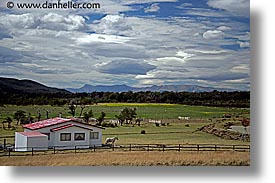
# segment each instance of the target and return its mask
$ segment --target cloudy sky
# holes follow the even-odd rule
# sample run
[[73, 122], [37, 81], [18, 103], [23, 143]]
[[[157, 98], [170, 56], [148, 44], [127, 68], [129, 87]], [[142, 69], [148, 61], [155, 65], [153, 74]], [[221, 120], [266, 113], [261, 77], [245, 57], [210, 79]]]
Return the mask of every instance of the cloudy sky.
[[[249, 0], [116, 0], [80, 0], [76, 2], [97, 2], [101, 4], [101, 9], [76, 10], [9, 9], [5, 8], [7, 0], [1, 0], [0, 5], [0, 76], [22, 79], [31, 79], [50, 86], [62, 88], [75, 87], [80, 87], [85, 84], [100, 85], [126, 84], [130, 86], [143, 86], [181, 84], [190, 84], [222, 88], [232, 88], [238, 90], [250, 90], [250, 31]], [[44, 0], [14, 0], [14, 2], [44, 2]]]

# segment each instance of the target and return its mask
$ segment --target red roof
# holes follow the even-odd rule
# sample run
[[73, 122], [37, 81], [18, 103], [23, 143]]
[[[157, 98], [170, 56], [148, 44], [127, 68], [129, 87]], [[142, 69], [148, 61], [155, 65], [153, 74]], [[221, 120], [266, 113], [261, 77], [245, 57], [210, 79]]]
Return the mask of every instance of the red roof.
[[41, 136], [39, 137], [44, 136], [42, 137], [46, 136], [46, 137], [48, 136], [39, 132], [16, 132], [18, 133], [25, 136], [30, 137], [37, 137]]
[[[82, 122], [75, 118], [73, 118], [69, 119], [56, 117], [57, 118], [46, 119], [48, 120], [39, 121], [34, 123], [23, 125], [23, 128], [26, 128], [31, 130], [35, 130], [51, 126], [64, 123], [72, 121], [73, 122], [81, 124], [85, 124], [85, 125], [94, 127], [98, 128], [105, 129], [105, 128], [89, 124], [82, 123]], [[80, 127], [79, 125], [78, 127]]]
[[62, 126], [55, 128], [51, 129], [52, 132], [57, 131], [68, 128], [73, 127], [73, 126], [85, 129], [93, 131], [92, 130], [92, 129], [87, 128], [77, 125], [73, 124], [70, 124]]
[[50, 126], [63, 123], [70, 121], [72, 121], [72, 119], [59, 118], [57, 117], [58, 118], [53, 118], [41, 121], [36, 122], [34, 123], [23, 125], [23, 127], [29, 129], [34, 130]]

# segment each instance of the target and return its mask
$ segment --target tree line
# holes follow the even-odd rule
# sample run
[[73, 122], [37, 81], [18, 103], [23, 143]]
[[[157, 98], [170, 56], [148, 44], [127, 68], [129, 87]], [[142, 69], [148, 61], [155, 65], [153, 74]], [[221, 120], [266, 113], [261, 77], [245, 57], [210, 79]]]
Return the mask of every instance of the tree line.
[[[75, 103], [71, 102], [71, 104], [67, 106], [68, 114], [72, 115], [72, 117], [77, 118], [81, 120], [85, 123], [89, 123], [92, 119], [93, 122], [96, 122], [96, 125], [104, 127], [116, 127], [118, 123], [104, 123], [105, 118], [106, 114], [103, 110], [97, 118], [93, 118], [95, 117], [92, 109], [83, 113], [84, 108], [86, 107], [85, 105], [81, 105], [81, 109], [79, 115], [76, 114], [76, 110], [79, 106]], [[16, 126], [21, 125], [33, 123], [42, 120], [41, 117], [41, 113], [39, 112], [35, 117], [29, 113], [23, 110], [19, 110], [15, 112], [14, 112], [12, 116], [7, 116], [2, 122], [2, 127], [4, 130], [11, 129], [16, 129], [15, 126], [12, 126], [13, 119], [16, 120]], [[139, 127], [142, 120], [142, 119], [137, 118], [136, 108], [132, 108], [124, 107], [126, 108], [122, 109], [118, 115], [114, 115], [120, 125], [133, 123], [132, 122], [134, 121]], [[49, 119], [48, 114], [46, 119]]]
[[75, 100], [84, 105], [87, 105], [101, 103], [167, 103], [176, 104], [195, 105], [206, 106], [229, 107], [235, 107], [250, 108], [250, 91], [242, 91], [228, 92], [224, 91], [200, 92], [154, 92], [149, 91], [143, 92], [103, 92], [81, 93], [72, 93], [68, 94], [64, 93], [47, 94], [31, 93], [18, 93], [14, 94], [8, 93], [0, 93], [0, 106], [11, 104], [12, 105], [44, 105], [61, 106], [70, 104], [70, 101]]

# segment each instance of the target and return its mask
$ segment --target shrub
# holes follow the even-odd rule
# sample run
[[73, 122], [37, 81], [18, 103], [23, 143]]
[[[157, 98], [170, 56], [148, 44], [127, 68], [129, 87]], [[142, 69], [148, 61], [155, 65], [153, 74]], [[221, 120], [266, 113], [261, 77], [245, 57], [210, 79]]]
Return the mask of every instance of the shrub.
[[145, 130], [140, 130], [142, 131], [139, 133], [144, 134], [146, 133]]
[[159, 127], [159, 123], [155, 123], [156, 126]]

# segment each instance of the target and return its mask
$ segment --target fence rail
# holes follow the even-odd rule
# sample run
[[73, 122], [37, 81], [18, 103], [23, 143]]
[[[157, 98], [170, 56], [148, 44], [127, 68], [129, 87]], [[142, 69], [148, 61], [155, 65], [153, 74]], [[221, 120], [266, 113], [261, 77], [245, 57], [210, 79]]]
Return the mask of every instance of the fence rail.
[[122, 145], [110, 146], [112, 145], [95, 146], [87, 148], [87, 146], [57, 146], [49, 148], [47, 147], [23, 147], [17, 148], [11, 147], [1, 150], [0, 151], [0, 156], [21, 156], [32, 155], [30, 156], [39, 155], [51, 154], [78, 153], [89, 153], [93, 152], [116, 151], [149, 151], [147, 152], [156, 151], [160, 151], [164, 152], [169, 151], [181, 152], [186, 151], [198, 151], [196, 152], [205, 151], [219, 151], [246, 152], [250, 152], [250, 145], [233, 145], [211, 144], [120, 144]]

